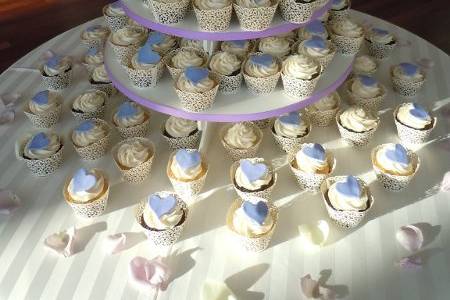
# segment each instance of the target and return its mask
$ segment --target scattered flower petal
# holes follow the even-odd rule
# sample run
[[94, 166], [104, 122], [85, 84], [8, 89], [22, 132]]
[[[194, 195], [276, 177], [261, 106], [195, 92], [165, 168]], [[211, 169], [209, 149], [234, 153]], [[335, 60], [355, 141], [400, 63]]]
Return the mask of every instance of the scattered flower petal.
[[235, 296], [225, 283], [219, 281], [207, 279], [203, 284], [201, 292], [201, 300], [236, 300]]
[[301, 278], [301, 288], [304, 295], [308, 298], [315, 298], [315, 299], [319, 298], [323, 300], [334, 300], [336, 297], [334, 291], [326, 287], [320, 285], [318, 281], [312, 279], [310, 274], [308, 274]]
[[116, 233], [118, 234], [109, 235], [105, 238], [104, 242], [105, 246], [105, 249], [108, 254], [114, 254], [118, 253], [127, 248], [127, 238], [125, 233]]
[[19, 197], [11, 191], [2, 189], [0, 189], [0, 214], [5, 215], [9, 215], [11, 214], [17, 209], [21, 206], [21, 201]]
[[14, 120], [15, 116], [15, 105], [17, 101], [21, 96], [21, 95], [17, 93], [12, 93], [14, 94], [6, 94], [0, 95], [0, 125], [12, 122]]
[[328, 238], [330, 229], [328, 223], [324, 220], [319, 220], [316, 224], [312, 225], [308, 224], [303, 224], [299, 226], [299, 235], [300, 241], [305, 249], [312, 252], [317, 251], [325, 244]]
[[424, 240], [422, 232], [419, 228], [413, 225], [405, 225], [407, 226], [403, 226], [397, 231], [396, 236], [397, 241], [407, 250], [413, 252], [419, 250], [422, 246]]
[[170, 277], [170, 273], [169, 266], [163, 262], [163, 259], [159, 256], [151, 260], [138, 256], [134, 258], [130, 261], [129, 268], [129, 275], [132, 282], [141, 288], [146, 289], [151, 288], [165, 290], [169, 282]]
[[15, 117], [15, 111], [13, 110], [6, 110], [2, 112], [0, 112], [0, 125], [6, 124], [11, 122], [14, 121]]
[[400, 260], [400, 261], [396, 263], [396, 265], [403, 269], [408, 270], [419, 270], [422, 268], [423, 262], [422, 264], [422, 259], [418, 256], [409, 256], [401, 259]]
[[65, 257], [69, 257], [75, 253], [74, 247], [75, 241], [76, 230], [74, 226], [73, 226], [68, 229], [51, 235], [46, 238], [44, 242], [45, 246], [46, 246], [58, 254], [62, 255]]
[[444, 174], [440, 187], [440, 190], [444, 192], [450, 192], [450, 171], [449, 171]]
[[328, 288], [323, 287], [319, 285], [319, 289], [320, 299], [325, 300], [332, 300], [336, 299], [336, 295], [334, 291]]

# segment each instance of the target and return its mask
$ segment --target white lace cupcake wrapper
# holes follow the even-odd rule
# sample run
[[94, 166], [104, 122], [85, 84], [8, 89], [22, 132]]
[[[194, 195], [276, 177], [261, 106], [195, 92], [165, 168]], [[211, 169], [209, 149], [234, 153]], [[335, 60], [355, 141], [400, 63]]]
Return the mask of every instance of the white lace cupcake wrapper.
[[278, 2], [269, 7], [248, 8], [242, 7], [233, 3], [233, 7], [235, 11], [242, 29], [248, 31], [260, 31], [266, 29], [270, 26], [276, 10], [278, 6]]
[[200, 30], [210, 32], [220, 32], [228, 30], [230, 24], [232, 13], [232, 5], [219, 9], [207, 10], [203, 10], [199, 9], [194, 6], [193, 8], [197, 19]]
[[333, 43], [336, 47], [338, 52], [344, 55], [355, 55], [360, 49], [364, 39], [363, 37], [356, 38], [352, 38], [338, 35], [334, 34], [331, 34], [331, 39]]
[[31, 112], [28, 108], [24, 108], [24, 113], [29, 119], [35, 128], [49, 128], [53, 126], [57, 123], [60, 118], [62, 109], [62, 105], [58, 105], [54, 110], [43, 112], [45, 113], [39, 114], [35, 114]]
[[190, 5], [190, 0], [183, 0], [174, 2], [166, 3], [161, 2], [153, 0], [146, 0], [148, 4], [147, 5], [152, 8], [153, 14], [157, 22], [164, 24], [172, 24], [177, 23], [183, 20]]
[[294, 0], [280, 0], [279, 6], [280, 8], [282, 18], [286, 21], [292, 23], [303, 23], [311, 19], [313, 13], [318, 6], [319, 1], [315, 1], [308, 3], [298, 3]]

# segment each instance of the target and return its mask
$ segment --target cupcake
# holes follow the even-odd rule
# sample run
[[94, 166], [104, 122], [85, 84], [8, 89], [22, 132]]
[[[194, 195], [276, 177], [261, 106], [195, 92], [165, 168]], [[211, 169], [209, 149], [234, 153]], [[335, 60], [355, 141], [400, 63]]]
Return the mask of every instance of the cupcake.
[[147, 136], [150, 130], [150, 114], [134, 102], [127, 101], [122, 103], [114, 113], [113, 116], [112, 122], [115, 127], [118, 131], [121, 137], [125, 139], [132, 137], [143, 137]]
[[297, 52], [304, 55], [308, 56], [318, 61], [323, 69], [327, 67], [332, 60], [336, 52], [334, 45], [329, 41], [318, 36], [314, 36], [301, 42], [298, 46]]
[[152, 9], [154, 17], [158, 23], [167, 24], [174, 24], [179, 22], [183, 20], [188, 9], [190, 5], [190, 0], [181, 0], [177, 1], [171, 0], [146, 0], [149, 4]]
[[173, 152], [170, 156], [166, 171], [169, 179], [176, 193], [185, 201], [193, 201], [200, 192], [204, 184], [208, 170], [208, 164], [197, 149], [180, 149]]
[[45, 90], [37, 93], [33, 96], [31, 100], [27, 102], [24, 108], [24, 113], [30, 120], [35, 127], [42, 128], [47, 128], [51, 127], [57, 123], [60, 117], [62, 108], [62, 102], [61, 98], [57, 93], [52, 91]]
[[422, 69], [418, 66], [414, 64], [410, 63], [401, 63], [391, 67], [390, 73], [393, 86], [394, 90], [403, 96], [408, 97], [414, 97], [417, 93], [422, 87], [425, 81], [425, 74]]
[[364, 39], [363, 28], [358, 24], [354, 22], [348, 18], [343, 19], [333, 23], [330, 27], [331, 35], [331, 39], [334, 44], [339, 52], [344, 55], [355, 55], [359, 50], [361, 46]]
[[269, 94], [273, 92], [278, 82], [280, 75], [280, 64], [279, 60], [270, 54], [254, 53], [255, 54], [250, 54], [244, 63], [243, 71], [243, 75], [247, 86], [249, 90], [252, 94], [258, 95], [262, 95]]
[[42, 177], [43, 176], [47, 176], [53, 173], [62, 165], [63, 159], [63, 150], [64, 148], [62, 139], [56, 134], [52, 132], [38, 132], [38, 133], [26, 135], [23, 139], [19, 140], [16, 145], [16, 154], [18, 159], [25, 161], [26, 165], [34, 175]]
[[281, 59], [285, 58], [286, 56], [290, 54], [291, 49], [291, 45], [290, 41], [286, 38], [285, 37], [271, 36], [273, 37], [269, 37], [263, 38], [259, 40], [258, 49], [260, 52], [272, 55]]
[[372, 112], [368, 111], [361, 107], [356, 106], [352, 106], [342, 112], [338, 112], [336, 116], [337, 125], [342, 138], [346, 141], [351, 145], [355, 147], [360, 147], [365, 145], [369, 143], [376, 130], [378, 127], [380, 120]]
[[155, 149], [153, 143], [147, 138], [135, 137], [124, 140], [112, 148], [112, 155], [117, 166], [122, 175], [123, 179], [130, 183], [142, 183], [150, 174], [153, 160], [155, 156]]
[[219, 92], [222, 92], [224, 94], [236, 94], [239, 90], [241, 86], [243, 75], [242, 77], [241, 68], [242, 60], [236, 55], [232, 53], [228, 52], [218, 52], [213, 55], [209, 63], [209, 68], [213, 74], [219, 82]]
[[233, 163], [230, 169], [230, 176], [233, 186], [239, 197], [246, 201], [254, 202], [264, 201], [268, 202], [271, 201], [271, 195], [277, 180], [277, 174], [270, 163], [266, 162], [263, 158], [249, 158], [245, 159], [242, 159]]
[[299, 24], [304, 23], [311, 19], [312, 15], [315, 10], [319, 5], [321, 1], [317, 0], [307, 0], [303, 1], [289, 0], [280, 0], [279, 5], [281, 13], [282, 18], [286, 21], [292, 23]]
[[315, 126], [324, 127], [329, 126], [335, 119], [335, 117], [339, 109], [341, 100], [339, 95], [336, 91], [322, 98], [318, 101], [306, 107], [305, 108], [305, 112], [311, 124]]
[[172, 116], [170, 116], [162, 125], [161, 129], [162, 135], [164, 139], [168, 144], [170, 149], [174, 150], [184, 148], [197, 149], [199, 144], [201, 135], [201, 131], [199, 130], [197, 121], [189, 120]]
[[125, 66], [128, 76], [130, 80], [135, 86], [143, 88], [150, 87], [155, 87], [162, 76], [164, 71], [164, 64], [161, 55], [157, 52], [153, 50], [151, 46], [147, 44], [139, 49], [131, 58], [129, 62]]
[[253, 49], [254, 44], [253, 41], [249, 40], [231, 40], [229, 41], [225, 41], [221, 42], [220, 46], [220, 50], [232, 53], [242, 58], [246, 57]]
[[303, 41], [309, 39], [314, 36], [318, 36], [324, 39], [329, 39], [329, 36], [326, 28], [322, 23], [320, 20], [314, 20], [309, 23], [305, 26], [298, 29], [297, 34], [299, 41]]
[[108, 96], [110, 96], [114, 93], [115, 89], [112, 84], [112, 82], [107, 72], [106, 71], [105, 66], [103, 63], [102, 65], [96, 66], [90, 76], [89, 81], [90, 83], [92, 88], [95, 89], [105, 92]]
[[374, 57], [378, 59], [383, 59], [390, 56], [396, 45], [396, 38], [388, 31], [378, 28], [371, 28], [366, 36], [366, 41], [368, 48], [369, 54]]
[[394, 119], [396, 126], [399, 138], [404, 142], [415, 144], [419, 144], [425, 142], [433, 129], [436, 125], [436, 118], [431, 116], [429, 112], [425, 108], [420, 105], [416, 103], [403, 103], [396, 108], [394, 112]]
[[331, 8], [329, 11], [329, 18], [330, 22], [337, 22], [342, 20], [348, 17], [351, 4], [351, 0], [333, 0]]
[[104, 58], [103, 51], [99, 48], [89, 48], [89, 49], [85, 55], [82, 63], [86, 68], [90, 76], [91, 72], [92, 73], [96, 66], [102, 65], [104, 62]]
[[100, 90], [90, 89], [92, 90], [87, 90], [75, 98], [73, 102], [71, 107], [71, 111], [74, 116], [77, 120], [86, 120], [94, 118], [103, 118], [105, 111], [106, 107], [106, 103], [108, 99], [108, 95], [104, 92]]
[[311, 127], [308, 120], [298, 111], [295, 111], [276, 118], [271, 130], [273, 136], [278, 146], [284, 151], [289, 154], [295, 154], [300, 147], [311, 131]]
[[355, 58], [353, 65], [353, 74], [356, 75], [373, 75], [377, 70], [377, 63], [375, 59], [367, 55], [360, 55]]
[[181, 106], [186, 110], [196, 112], [200, 112], [206, 110], [211, 107], [215, 99], [218, 89], [218, 83], [211, 75], [207, 68], [197, 67], [187, 67], [180, 75], [177, 79], [175, 85], [175, 90], [181, 102]]
[[407, 186], [418, 170], [420, 163], [418, 156], [413, 152], [404, 148], [401, 144], [394, 144], [391, 143], [378, 146], [372, 150], [371, 156], [372, 164], [378, 180], [382, 184], [385, 189], [393, 191], [399, 191], [407, 187]]
[[72, 66], [72, 60], [68, 57], [63, 57], [55, 54], [55, 55], [48, 59], [42, 67], [41, 70], [42, 79], [44, 84], [48, 89], [57, 90], [61, 90], [67, 88], [71, 84], [72, 80], [72, 75], [73, 71]]
[[255, 156], [257, 152], [263, 137], [263, 133], [255, 124], [248, 122], [243, 122], [241, 123], [229, 124], [222, 127], [220, 132], [220, 136], [221, 142], [229, 156], [235, 161], [243, 158], [247, 158]]
[[149, 240], [156, 246], [170, 246], [176, 243], [182, 231], [187, 219], [188, 213], [187, 205], [173, 192], [162, 191], [149, 195], [146, 202], [141, 202], [136, 211], [136, 221], [141, 225]]
[[165, 58], [165, 62], [168, 69], [173, 79], [176, 80], [186, 67], [206, 67], [208, 62], [208, 55], [204, 51], [194, 48], [180, 48], [175, 50], [168, 54]]
[[297, 39], [297, 32], [296, 30], [293, 30], [279, 34], [276, 35], [276, 37], [278, 37], [283, 38], [288, 40], [288, 41], [291, 45], [295, 43]]
[[258, 127], [258, 128], [263, 129], [267, 128], [271, 126], [274, 120], [272, 119], [274, 118], [266, 118], [268, 119], [255, 120], [250, 122], [252, 123]]
[[192, 39], [182, 38], [180, 42], [180, 48], [184, 48], [186, 47], [191, 48], [195, 48], [204, 51], [203, 42], [202, 40], [196, 40]]
[[68, 177], [64, 186], [63, 194], [66, 201], [72, 208], [77, 216], [85, 218], [92, 218], [102, 215], [106, 208], [109, 194], [109, 187], [110, 187], [108, 179], [105, 173], [98, 169], [90, 169], [80, 168], [72, 176]]
[[234, 0], [233, 6], [239, 21], [241, 29], [248, 31], [261, 31], [267, 29], [270, 25], [274, 16], [276, 10], [278, 6], [278, 1], [272, 0]]
[[130, 58], [145, 41], [147, 36], [147, 30], [141, 27], [135, 26], [126, 26], [113, 33], [109, 36], [109, 41], [118, 59], [122, 63], [126, 63]]
[[346, 91], [349, 97], [349, 101], [351, 104], [355, 104], [375, 113], [379, 110], [384, 101], [387, 92], [385, 87], [381, 84], [374, 78], [366, 75], [360, 75], [352, 78], [347, 81], [345, 85]]
[[145, 44], [148, 46], [150, 46], [153, 50], [157, 52], [162, 56], [177, 48], [178, 44], [178, 38], [177, 38], [173, 36], [162, 33], [160, 32], [154, 31], [150, 33]]
[[294, 157], [293, 156], [289, 162], [290, 168], [296, 178], [299, 185], [302, 190], [316, 191], [319, 190], [320, 186], [325, 179], [330, 176], [334, 170], [336, 165], [336, 160], [330, 152], [324, 149], [322, 145], [315, 143], [304, 143]]
[[125, 12], [118, 1], [117, 1], [104, 6], [103, 9], [103, 13], [105, 21], [109, 28], [113, 31], [117, 31], [122, 28], [126, 26], [128, 21], [128, 18]]
[[200, 30], [204, 31], [213, 32], [219, 32], [228, 30], [230, 24], [232, 13], [232, 0], [193, 0], [193, 6]]
[[100, 25], [92, 25], [94, 26], [90, 26], [83, 31], [82, 30], [81, 37], [81, 42], [86, 45], [93, 48], [103, 47], [104, 44], [110, 33], [110, 31], [107, 27]]
[[74, 147], [76, 151], [82, 159], [87, 160], [94, 160], [99, 158], [103, 156], [107, 151], [109, 147], [110, 143], [110, 135], [111, 129], [109, 125], [104, 121], [100, 119], [89, 119], [79, 124], [76, 128], [72, 130], [71, 135], [71, 140]]
[[245, 250], [251, 252], [259, 252], [263, 251], [268, 247], [277, 223], [278, 217], [278, 208], [263, 201], [261, 201], [254, 203], [237, 199], [232, 204], [228, 211], [226, 219], [227, 227], [238, 244]]
[[281, 76], [285, 94], [296, 99], [300, 100], [311, 95], [313, 92], [322, 72], [322, 67], [318, 61], [308, 56], [301, 54], [295, 54], [297, 55], [292, 55], [283, 61]]

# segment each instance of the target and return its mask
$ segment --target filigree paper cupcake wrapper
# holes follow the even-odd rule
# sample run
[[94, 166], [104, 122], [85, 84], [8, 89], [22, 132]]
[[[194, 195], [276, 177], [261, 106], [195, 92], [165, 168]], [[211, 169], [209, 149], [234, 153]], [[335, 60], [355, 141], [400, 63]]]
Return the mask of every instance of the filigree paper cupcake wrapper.
[[[111, 135], [111, 128], [108, 123], [100, 119], [92, 119], [97, 123], [101, 123], [108, 131], [106, 136], [89, 145], [82, 147], [76, 145], [72, 142], [73, 146], [80, 157], [84, 160], [95, 160], [100, 158], [105, 155], [108, 150], [110, 145]], [[73, 134], [71, 130], [70, 136]]]
[[270, 25], [274, 16], [276, 10], [278, 6], [278, 2], [275, 2], [269, 7], [245, 8], [233, 3], [233, 7], [235, 11], [242, 29], [248, 31], [259, 31], [267, 29]]
[[349, 8], [342, 10], [329, 10], [329, 22], [332, 23], [342, 21], [347, 18], [348, 18], [349, 14]]
[[130, 60], [133, 54], [137, 52], [138, 48], [139, 47], [131, 45], [129, 46], [125, 46], [117, 45], [113, 43], [110, 41], [108, 41], [113, 49], [114, 52], [116, 57], [121, 64], [124, 65]]
[[164, 63], [162, 58], [161, 61], [152, 68], [143, 70], [144, 69], [135, 69], [130, 67], [130, 63], [123, 65], [128, 75], [130, 81], [136, 86], [142, 88], [155, 87], [161, 78], [163, 74], [164, 70]]
[[275, 74], [267, 77], [260, 77], [262, 78], [254, 77], [250, 76], [244, 73], [243, 75], [244, 77], [245, 82], [250, 92], [255, 95], [266, 95], [271, 93], [274, 91], [280, 77], [281, 72], [279, 72]]
[[[142, 182], [151, 175], [151, 171], [152, 165], [155, 155], [155, 148], [153, 143], [149, 139], [145, 138], [138, 137], [134, 137], [122, 141], [115, 145], [112, 150], [112, 154], [116, 165], [121, 173], [123, 179], [128, 182], [134, 184], [138, 184]], [[120, 164], [117, 158], [117, 152], [120, 146], [126, 143], [135, 142], [133, 141], [138, 141], [142, 144], [147, 146], [151, 153], [149, 158], [144, 162], [135, 167], [130, 168], [126, 168]]]
[[114, 126], [117, 130], [121, 138], [124, 139], [135, 137], [147, 137], [150, 131], [150, 115], [148, 115], [147, 119], [142, 123], [134, 126], [128, 127], [122, 127], [116, 126], [113, 121]]
[[295, 24], [303, 23], [311, 19], [312, 15], [314, 11], [317, 7], [317, 1], [306, 3], [297, 2], [294, 0], [280, 0], [279, 6], [280, 8], [282, 18], [286, 21], [292, 23], [297, 23]]
[[327, 174], [307, 173], [297, 168], [294, 163], [295, 161], [295, 156], [293, 156], [289, 163], [290, 168], [298, 183], [301, 189], [304, 190], [315, 192], [319, 190], [321, 185], [324, 180], [330, 176], [334, 172], [336, 165], [336, 159], [333, 157], [331, 157], [332, 162], [331, 165], [331, 171]]
[[55, 76], [48, 76], [44, 75], [43, 71], [41, 71], [43, 83], [44, 86], [51, 90], [62, 90], [68, 87], [72, 82], [73, 73], [73, 69], [71, 67], [71, 69]]
[[72, 115], [74, 116], [76, 120], [81, 121], [95, 118], [102, 119], [104, 118], [106, 107], [106, 105], [103, 105], [96, 110], [97, 111], [89, 112], [77, 112], [73, 110], [71, 110]]
[[414, 97], [422, 87], [425, 82], [425, 79], [421, 81], [415, 82], [408, 81], [406, 80], [402, 80], [392, 75], [392, 68], [391, 71], [391, 78], [393, 86], [393, 89], [402, 96], [407, 97]]
[[179, 52], [186, 51], [193, 51], [199, 55], [199, 56], [203, 57], [204, 63], [201, 67], [206, 67], [208, 62], [208, 54], [204, 51], [203, 50], [191, 47], [183, 47], [181, 48], [175, 49], [171, 51], [164, 56], [163, 60], [172, 78], [176, 81], [183, 71], [183, 69], [181, 68], [176, 68], [172, 66], [172, 62], [171, 61], [174, 56]]
[[115, 92], [116, 91], [114, 86], [113, 86], [111, 82], [109, 83], [92, 83], [91, 81], [90, 86], [90, 88], [105, 92], [108, 96], [112, 96]]
[[389, 57], [395, 48], [396, 44], [397, 43], [391, 44], [386, 44], [367, 41], [367, 46], [369, 55], [378, 59], [383, 59]]
[[271, 126], [272, 126], [273, 120], [273, 118], [267, 118], [269, 119], [265, 119], [253, 121], [251, 122], [256, 125], [258, 128], [263, 129], [267, 128]]
[[351, 79], [346, 82], [345, 86], [345, 90], [348, 96], [349, 103], [353, 105], [357, 105], [362, 107], [368, 111], [375, 113], [378, 113], [379, 110], [383, 104], [386, 96], [387, 92], [385, 87], [381, 85], [381, 93], [379, 96], [371, 98], [363, 98], [359, 97], [351, 91], [351, 85], [353, 81], [353, 79]]
[[31, 136], [27, 137], [16, 144], [16, 155], [19, 160], [23, 160], [31, 172], [35, 175], [40, 177], [44, 177], [54, 173], [58, 169], [60, 168], [63, 162], [63, 155], [64, 145], [62, 145], [59, 151], [47, 158], [43, 159], [31, 159], [25, 158], [23, 154], [25, 145]]
[[435, 127], [437, 122], [437, 118], [433, 118], [433, 124], [431, 128], [425, 129], [416, 129], [405, 125], [398, 121], [397, 116], [398, 110], [398, 106], [393, 114], [395, 123], [397, 130], [398, 135], [401, 141], [411, 144], [421, 144], [426, 142], [432, 131]]
[[308, 119], [313, 126], [326, 127], [330, 125], [331, 125], [331, 123], [335, 121], [336, 114], [337, 114], [340, 108], [341, 102], [340, 94], [336, 93], [336, 97], [337, 101], [336, 108], [329, 110], [328, 110], [320, 111], [322, 110], [312, 111], [308, 109], [305, 110], [305, 114]]
[[217, 84], [211, 89], [205, 92], [201, 93], [196, 93], [188, 92], [180, 90], [175, 86], [175, 90], [181, 102], [181, 105], [185, 110], [195, 112], [200, 112], [209, 109], [212, 105], [216, 97], [219, 85]]
[[410, 182], [419, 169], [420, 164], [420, 160], [417, 154], [411, 151], [412, 150], [407, 150], [408, 156], [413, 165], [414, 172], [412, 174], [403, 176], [397, 175], [393, 175], [386, 172], [379, 168], [379, 167], [375, 162], [376, 158], [375, 156], [377, 152], [384, 145], [380, 145], [372, 150], [371, 155], [372, 165], [378, 181], [381, 183], [386, 190], [395, 191], [400, 191], [407, 187]]
[[289, 154], [295, 154], [300, 148], [302, 143], [304, 143], [311, 131], [311, 127], [309, 124], [307, 133], [304, 136], [291, 138], [281, 136], [275, 133], [273, 127], [271, 130], [272, 135], [275, 141], [275, 142], [281, 150]]
[[278, 207], [270, 205], [269, 210], [273, 220], [273, 227], [266, 233], [262, 235], [255, 237], [250, 237], [241, 235], [234, 230], [233, 223], [233, 215], [236, 209], [240, 207], [242, 201], [236, 199], [232, 204], [227, 214], [226, 219], [227, 227], [233, 238], [237, 244], [241, 246], [243, 250], [250, 252], [261, 252], [268, 248], [269, 245], [277, 224], [279, 211], [278, 213]]
[[341, 137], [352, 146], [355, 147], [362, 147], [368, 144], [372, 138], [376, 131], [379, 125], [378, 121], [377, 127], [368, 131], [364, 132], [357, 132], [351, 131], [341, 125], [339, 119], [340, 113], [339, 111], [336, 115], [336, 121]]
[[164, 134], [165, 129], [163, 123], [161, 126], [161, 134], [163, 138], [168, 144], [170, 149], [172, 150], [176, 150], [185, 148], [194, 149], [198, 149], [198, 148], [200, 141], [201, 135], [201, 131], [199, 130], [193, 134], [185, 137], [179, 137], [177, 138], [169, 137]]
[[147, 0], [149, 5], [152, 9], [154, 17], [158, 23], [167, 24], [172, 24], [177, 23], [184, 19], [186, 13], [190, 5], [190, 0], [184, 0], [173, 2], [165, 3], [153, 0]]
[[282, 80], [285, 94], [291, 97], [299, 99], [307, 97], [311, 95], [314, 91], [315, 87], [317, 83], [320, 78], [320, 75], [313, 79], [309, 80], [305, 80], [297, 78], [281, 73]]
[[334, 34], [331, 34], [331, 39], [333, 43], [336, 47], [338, 52], [344, 55], [355, 55], [360, 49], [364, 39], [363, 37], [355, 38], [347, 37]]
[[110, 16], [105, 13], [107, 6], [104, 6], [103, 10], [103, 14], [105, 21], [107, 25], [112, 31], [116, 31], [124, 27], [128, 24], [128, 18], [126, 15], [120, 16]]
[[220, 139], [222, 144], [230, 158], [235, 161], [245, 158], [250, 158], [256, 156], [260, 145], [263, 138], [263, 133], [256, 125], [252, 124], [254, 126], [254, 130], [258, 137], [258, 140], [256, 144], [249, 148], [244, 149], [240, 149], [232, 147], [227, 143], [225, 142], [224, 137], [228, 129], [232, 127], [234, 124], [229, 124], [223, 126], [219, 133]]
[[365, 182], [358, 178], [357, 179], [362, 186], [366, 189], [368, 196], [368, 206], [365, 210], [359, 211], [353, 210], [338, 210], [333, 207], [329, 201], [327, 195], [329, 187], [336, 181], [341, 180], [345, 178], [345, 176], [338, 176], [334, 177], [330, 177], [324, 180], [320, 187], [322, 195], [323, 201], [324, 202], [329, 216], [335, 223], [343, 228], [353, 228], [359, 225], [373, 205], [374, 199], [370, 191]]
[[106, 39], [86, 39], [81, 37], [80, 40], [82, 44], [90, 48], [101, 48], [103, 47], [105, 42], [106, 42]]
[[54, 110], [47, 111], [43, 113], [39, 114], [35, 114], [30, 111], [28, 107], [28, 103], [24, 108], [24, 113], [29, 119], [33, 125], [34, 127], [41, 128], [49, 128], [53, 126], [57, 123], [60, 118], [61, 113], [62, 109], [62, 105], [58, 105]]
[[216, 72], [212, 72], [212, 75], [216, 78], [219, 83], [219, 87], [218, 91], [222, 93], [222, 94], [229, 95], [236, 94], [239, 92], [242, 83], [243, 77], [242, 73], [240, 73], [236, 75], [223, 75]]
[[219, 32], [226, 31], [229, 27], [231, 19], [232, 13], [232, 5], [223, 8], [217, 9], [205, 10], [199, 9], [193, 5], [193, 7], [198, 23], [200, 30], [210, 32]]

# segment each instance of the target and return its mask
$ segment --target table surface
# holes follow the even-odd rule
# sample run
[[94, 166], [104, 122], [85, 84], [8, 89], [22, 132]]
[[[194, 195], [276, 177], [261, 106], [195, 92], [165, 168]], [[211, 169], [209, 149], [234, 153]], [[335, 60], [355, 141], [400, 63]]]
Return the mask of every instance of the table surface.
[[[298, 239], [298, 226], [322, 219], [329, 221], [320, 196], [300, 192], [285, 163], [285, 156], [276, 147], [267, 130], [259, 154], [278, 166], [279, 180], [273, 196], [276, 204], [281, 207], [279, 222], [269, 249], [260, 254], [244, 254], [229, 242], [225, 222], [225, 212], [236, 195], [230, 185], [227, 172], [231, 162], [223, 159], [224, 151], [215, 137], [219, 125], [208, 124], [201, 146], [211, 165], [204, 191], [190, 209], [190, 215], [179, 242], [172, 247], [161, 249], [152, 248], [144, 241], [133, 216], [133, 205], [152, 192], [171, 189], [164, 171], [169, 153], [157, 130], [164, 117], [155, 113], [151, 122], [152, 132], [150, 138], [155, 142], [157, 156], [150, 179], [137, 187], [122, 182], [109, 155], [95, 162], [81, 162], [70, 146], [65, 149], [65, 162], [62, 168], [48, 178], [34, 178], [24, 165], [14, 158], [14, 141], [33, 128], [19, 108], [14, 124], [0, 126], [0, 187], [16, 190], [24, 205], [10, 217], [0, 216], [0, 299], [149, 299], [199, 299], [200, 286], [206, 278], [225, 281], [240, 299], [302, 299], [299, 284], [300, 277], [309, 273], [317, 279], [320, 275], [343, 299], [448, 299], [450, 276], [450, 213], [449, 194], [439, 192], [438, 186], [443, 175], [449, 168], [448, 154], [449, 120], [444, 118], [450, 99], [450, 62], [447, 55], [420, 38], [377, 19], [354, 12], [357, 17], [393, 30], [404, 46], [397, 49], [391, 58], [383, 62], [376, 76], [389, 90], [381, 116], [382, 122], [368, 150], [349, 149], [339, 138], [336, 127], [313, 128], [309, 141], [322, 143], [335, 154], [337, 161], [336, 175], [347, 174], [359, 175], [368, 183], [375, 197], [375, 204], [362, 225], [354, 230], [342, 230], [331, 224], [330, 237], [325, 247], [316, 253], [306, 253]], [[418, 174], [408, 189], [400, 193], [386, 192], [376, 181], [370, 165], [369, 149], [378, 144], [398, 141], [392, 118], [392, 108], [406, 100], [393, 93], [387, 75], [389, 64], [425, 58], [431, 59], [435, 65], [428, 70], [428, 81], [416, 99], [438, 115], [438, 122], [429, 142], [415, 148], [422, 161]], [[104, 169], [110, 177], [112, 185], [106, 214], [93, 221], [77, 220], [62, 198], [62, 187], [65, 176], [80, 166], [96, 166]], [[0, 76], [0, 94], [18, 92], [23, 94], [22, 103], [41, 88], [39, 73], [21, 69], [33, 65], [44, 50], [51, 48], [60, 53], [78, 55], [84, 51], [78, 40], [80, 28], [75, 28], [42, 46], [20, 60]], [[135, 255], [151, 258], [157, 255], [167, 256], [174, 275], [166, 292], [138, 291], [128, 282], [127, 265]], [[395, 232], [401, 225], [421, 222], [425, 237], [425, 246], [420, 255], [426, 260], [423, 270], [415, 272], [401, 270], [394, 266], [395, 261], [408, 254], [395, 241]], [[43, 246], [43, 238], [73, 225], [78, 227], [83, 240], [82, 251], [69, 258], [57, 257]], [[56, 132], [66, 136], [75, 123], [68, 110], [69, 102], [87, 86], [86, 73], [77, 68], [74, 86], [62, 92], [66, 100], [63, 121], [56, 126]], [[103, 242], [106, 235], [128, 231], [137, 245], [113, 257], [104, 253]]]

